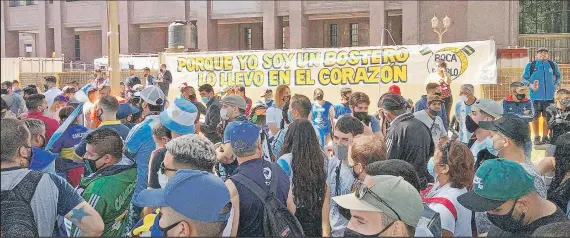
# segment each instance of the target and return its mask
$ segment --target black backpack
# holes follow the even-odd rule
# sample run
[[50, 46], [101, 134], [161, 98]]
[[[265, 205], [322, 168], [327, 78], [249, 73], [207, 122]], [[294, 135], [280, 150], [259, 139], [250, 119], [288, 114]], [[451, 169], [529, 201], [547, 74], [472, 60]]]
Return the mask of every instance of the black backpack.
[[37, 186], [43, 175], [43, 173], [38, 171], [30, 171], [21, 181], [20, 183], [10, 190], [1, 190], [1, 230], [2, 236], [9, 237], [38, 237], [39, 235], [37, 224], [36, 224], [33, 211], [31, 205], [31, 201]]
[[242, 174], [237, 174], [231, 177], [232, 179], [246, 187], [258, 197], [263, 203], [265, 209], [263, 225], [264, 231], [263, 237], [304, 237], [304, 233], [301, 225], [298, 220], [276, 196], [277, 190], [278, 179], [276, 175], [277, 171], [280, 169], [277, 164], [271, 163], [271, 168], [272, 172], [271, 179], [271, 186], [269, 194], [259, 185], [247, 177]]
[[[532, 74], [533, 74], [536, 67], [536, 62], [538, 61], [534, 60], [536, 61], [532, 61], [530, 68], [530, 76], [532, 76]], [[547, 60], [550, 65], [552, 70], [556, 69], [555, 68], [554, 62], [550, 60]]]

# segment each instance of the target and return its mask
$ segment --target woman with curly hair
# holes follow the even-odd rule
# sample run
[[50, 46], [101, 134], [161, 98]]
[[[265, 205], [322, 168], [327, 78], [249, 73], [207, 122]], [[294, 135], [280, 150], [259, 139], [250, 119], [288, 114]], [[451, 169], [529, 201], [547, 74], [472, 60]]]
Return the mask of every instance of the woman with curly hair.
[[440, 214], [442, 232], [442, 236], [446, 237], [455, 236], [472, 236], [471, 222], [472, 212], [458, 203], [457, 197], [467, 192], [472, 183], [474, 175], [474, 158], [468, 147], [461, 143], [456, 141], [447, 141], [439, 144], [435, 153], [433, 160], [433, 167], [432, 171], [434, 171], [435, 184], [422, 192], [422, 196], [425, 203], [432, 209]]
[[320, 146], [318, 138], [312, 125], [308, 120], [295, 120], [289, 127], [285, 137], [284, 145], [282, 149], [281, 156], [277, 162], [291, 179], [292, 193], [296, 209], [295, 215], [301, 224], [303, 228], [305, 235], [309, 237], [330, 236], [330, 226], [329, 217], [330, 197], [326, 183], [325, 167], [326, 155]]

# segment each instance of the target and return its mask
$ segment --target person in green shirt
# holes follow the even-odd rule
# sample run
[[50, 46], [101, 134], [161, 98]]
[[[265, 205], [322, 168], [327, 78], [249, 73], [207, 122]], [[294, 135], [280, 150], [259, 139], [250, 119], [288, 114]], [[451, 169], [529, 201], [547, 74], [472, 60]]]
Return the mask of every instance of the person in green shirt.
[[[102, 236], [120, 236], [125, 234], [125, 223], [128, 212], [128, 208], [133, 195], [134, 188], [136, 184], [136, 168], [133, 161], [127, 158], [122, 156], [123, 141], [117, 132], [110, 128], [100, 128], [90, 133], [86, 138], [86, 152], [83, 159], [86, 167], [93, 173], [82, 179], [77, 191], [101, 216], [105, 225]], [[81, 232], [73, 225], [71, 231], [71, 236], [81, 236]]]

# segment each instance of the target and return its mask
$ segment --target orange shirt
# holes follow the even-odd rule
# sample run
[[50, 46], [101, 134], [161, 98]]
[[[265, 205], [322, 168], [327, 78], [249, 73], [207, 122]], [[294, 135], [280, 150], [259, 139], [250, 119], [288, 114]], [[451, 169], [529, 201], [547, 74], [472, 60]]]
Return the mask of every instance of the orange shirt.
[[[98, 99], [95, 103], [94, 101], [94, 106], [91, 112], [90, 119], [91, 117], [91, 124], [87, 127], [90, 128], [96, 128], [100, 125], [101, 121], [99, 120], [97, 116], [97, 112], [98, 108], [97, 107], [98, 103]], [[113, 96], [118, 100], [119, 104], [125, 103], [127, 101], [123, 98], [118, 96]]]

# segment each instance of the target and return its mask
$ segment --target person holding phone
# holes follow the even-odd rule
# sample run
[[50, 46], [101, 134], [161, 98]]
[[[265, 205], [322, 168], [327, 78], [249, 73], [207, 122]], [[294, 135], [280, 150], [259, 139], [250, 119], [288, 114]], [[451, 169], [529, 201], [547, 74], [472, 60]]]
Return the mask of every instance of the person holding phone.
[[350, 114], [344, 114], [346, 115], [350, 115], [362, 122], [365, 127], [364, 131], [371, 131], [375, 134], [383, 137], [381, 125], [379, 120], [375, 117], [368, 114], [370, 102], [368, 95], [362, 92], [354, 92], [350, 97], [349, 102], [349, 106], [352, 113]]

